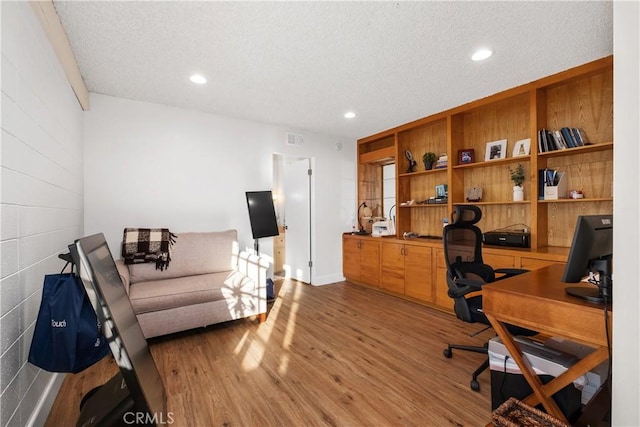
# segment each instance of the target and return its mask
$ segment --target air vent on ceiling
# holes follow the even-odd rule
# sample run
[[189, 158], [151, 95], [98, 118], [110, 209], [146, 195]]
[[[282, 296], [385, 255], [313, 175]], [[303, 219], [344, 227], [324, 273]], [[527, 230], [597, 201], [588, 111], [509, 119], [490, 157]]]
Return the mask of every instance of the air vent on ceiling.
[[303, 135], [294, 133], [286, 132], [286, 144], [289, 145], [294, 145], [299, 146], [303, 144]]

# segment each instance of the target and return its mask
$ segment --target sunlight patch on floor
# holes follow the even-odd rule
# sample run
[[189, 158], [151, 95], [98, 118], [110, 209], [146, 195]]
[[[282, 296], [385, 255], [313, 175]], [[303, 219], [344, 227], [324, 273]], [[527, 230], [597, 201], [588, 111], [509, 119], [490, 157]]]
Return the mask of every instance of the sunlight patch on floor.
[[[301, 290], [300, 285], [296, 286], [289, 282], [290, 286], [294, 286], [294, 290], [293, 301], [283, 340], [282, 349], [288, 351], [293, 339], [297, 314], [299, 307], [299, 302]], [[283, 356], [288, 356], [281, 358], [278, 370], [281, 375], [286, 374], [289, 360], [288, 354], [284, 352]]]

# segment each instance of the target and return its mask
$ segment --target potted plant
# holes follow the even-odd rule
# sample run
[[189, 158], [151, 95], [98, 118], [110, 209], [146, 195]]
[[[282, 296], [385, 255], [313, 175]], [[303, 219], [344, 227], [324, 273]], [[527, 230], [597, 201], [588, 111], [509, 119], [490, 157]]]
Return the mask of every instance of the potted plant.
[[510, 178], [514, 184], [513, 191], [513, 201], [524, 201], [524, 192], [523, 185], [525, 178], [525, 174], [524, 167], [519, 163], [515, 169], [509, 168]]
[[431, 170], [433, 167], [433, 165], [436, 160], [436, 154], [432, 152], [426, 152], [423, 156], [422, 158], [425, 166], [425, 170]]

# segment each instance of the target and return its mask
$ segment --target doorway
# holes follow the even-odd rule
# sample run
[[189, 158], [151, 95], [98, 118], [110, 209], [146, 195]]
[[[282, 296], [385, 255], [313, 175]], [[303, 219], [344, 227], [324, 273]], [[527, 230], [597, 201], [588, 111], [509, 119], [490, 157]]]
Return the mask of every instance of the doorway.
[[308, 284], [312, 284], [311, 221], [311, 159], [307, 158], [274, 154], [273, 158], [274, 168], [274, 191], [276, 195], [275, 205], [278, 222], [281, 232], [279, 238], [274, 239], [274, 274], [282, 277], [294, 279]]

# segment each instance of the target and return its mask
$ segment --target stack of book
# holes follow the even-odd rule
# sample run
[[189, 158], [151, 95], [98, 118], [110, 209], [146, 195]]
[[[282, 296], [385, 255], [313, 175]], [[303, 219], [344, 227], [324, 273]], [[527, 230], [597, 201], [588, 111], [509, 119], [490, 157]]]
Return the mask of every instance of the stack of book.
[[438, 159], [435, 166], [436, 169], [445, 168], [447, 167], [448, 160], [448, 156], [447, 155], [443, 153]]
[[552, 131], [544, 128], [538, 131], [538, 148], [539, 152], [545, 152], [580, 147], [589, 144], [589, 142], [583, 130], [578, 128], [563, 127], [559, 130]]

